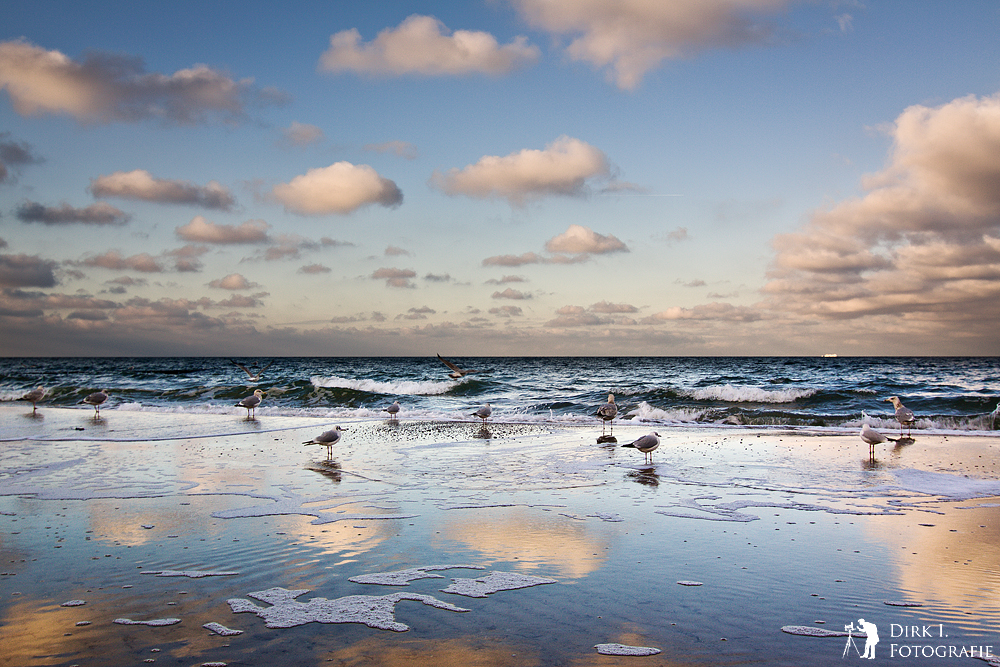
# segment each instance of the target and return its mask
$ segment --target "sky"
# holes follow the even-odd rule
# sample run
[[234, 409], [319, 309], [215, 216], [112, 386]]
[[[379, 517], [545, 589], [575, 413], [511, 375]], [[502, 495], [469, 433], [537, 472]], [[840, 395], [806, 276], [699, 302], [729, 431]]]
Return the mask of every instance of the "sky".
[[0, 25], [0, 356], [245, 356], [870, 355], [1000, 355], [1000, 5], [994, 2], [795, 0], [550, 0], [198, 2], [145, 3], [78, 1], [11, 5]]

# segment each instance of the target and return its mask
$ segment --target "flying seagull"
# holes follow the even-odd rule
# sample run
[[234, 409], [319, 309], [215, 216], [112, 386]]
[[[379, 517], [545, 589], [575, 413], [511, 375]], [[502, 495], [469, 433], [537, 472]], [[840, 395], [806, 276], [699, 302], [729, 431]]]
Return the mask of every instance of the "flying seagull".
[[99, 411], [100, 405], [104, 403], [107, 400], [108, 396], [107, 390], [100, 390], [100, 391], [92, 393], [85, 397], [81, 403], [91, 405], [95, 407], [95, 420], [99, 415]]
[[618, 410], [615, 401], [614, 394], [609, 393], [607, 403], [599, 407], [596, 414], [602, 420], [602, 436], [604, 433], [604, 428], [609, 420], [611, 423], [611, 430], [613, 435], [613, 419], [617, 416]]
[[327, 447], [327, 459], [332, 459], [332, 447], [340, 441], [342, 432], [348, 429], [342, 429], [339, 425], [325, 432], [309, 441], [302, 443], [305, 445], [322, 445]]
[[232, 363], [244, 371], [248, 375], [251, 382], [258, 382], [261, 378], [265, 370], [271, 366], [274, 362], [273, 360], [260, 369], [256, 374], [252, 372], [245, 366], [231, 359]]
[[660, 445], [659, 434], [656, 432], [651, 432], [630, 443], [621, 446], [626, 447], [634, 448], [645, 454], [647, 463], [652, 463], [652, 452]]
[[33, 409], [33, 414], [36, 410], [36, 403], [41, 401], [44, 397], [46, 393], [45, 389], [41, 384], [39, 386], [22, 396], [20, 400], [28, 401], [32, 403]]
[[902, 437], [902, 428], [905, 424], [907, 428], [907, 437], [910, 437], [910, 428], [915, 424], [915, 417], [913, 411], [903, 405], [898, 397], [894, 396], [884, 400], [892, 403], [895, 409], [895, 416], [900, 425], [900, 437]]
[[438, 354], [436, 357], [454, 372], [449, 373], [449, 377], [455, 379], [459, 379], [468, 374], [480, 373], [484, 371], [462, 369], [453, 363], [445, 359]]
[[487, 403], [475, 411], [472, 415], [480, 418], [483, 420], [483, 424], [485, 425], [492, 412], [491, 403]]
[[253, 394], [253, 395], [246, 397], [236, 404], [236, 406], [246, 408], [248, 411], [247, 420], [251, 419], [251, 413], [255, 413], [255, 408], [261, 403], [264, 393], [261, 389], [256, 389]]
[[397, 401], [382, 410], [383, 411], [389, 413], [391, 419], [395, 419], [401, 408], [401, 407], [397, 399]]

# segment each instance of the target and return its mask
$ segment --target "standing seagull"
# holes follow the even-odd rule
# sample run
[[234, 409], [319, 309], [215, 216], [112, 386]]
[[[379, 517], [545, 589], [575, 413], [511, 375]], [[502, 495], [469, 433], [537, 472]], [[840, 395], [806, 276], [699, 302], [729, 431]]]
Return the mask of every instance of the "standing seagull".
[[860, 433], [861, 439], [869, 445], [870, 453], [870, 459], [874, 460], [875, 456], [875, 445], [885, 442], [889, 440], [887, 437], [875, 430], [866, 422], [862, 426]]
[[239, 402], [236, 406], [246, 408], [248, 411], [247, 419], [251, 420], [251, 413], [252, 411], [255, 417], [255, 408], [261, 403], [264, 393], [261, 389], [256, 389], [253, 394], [253, 395], [246, 397]]
[[390, 414], [390, 419], [395, 419], [401, 408], [401, 407], [397, 399], [393, 404], [381, 410]]
[[622, 445], [622, 447], [630, 447], [644, 453], [646, 457], [646, 462], [652, 464], [652, 452], [660, 445], [659, 434], [656, 432], [652, 432], [643, 436], [631, 443]]
[[483, 420], [484, 427], [492, 412], [491, 403], [487, 403], [481, 407], [471, 415], [476, 416]]
[[453, 371], [449, 376], [454, 379], [459, 379], [469, 374], [479, 373], [483, 371], [473, 370], [467, 370], [459, 368], [458, 366], [437, 354], [437, 358]]
[[327, 459], [332, 459], [332, 447], [340, 441], [342, 432], [348, 429], [342, 429], [339, 425], [325, 432], [309, 441], [302, 443], [305, 445], [322, 445], [327, 447]]
[[902, 428], [905, 424], [907, 428], [907, 437], [910, 437], [910, 429], [915, 422], [915, 417], [913, 411], [903, 405], [898, 397], [894, 396], [884, 400], [892, 403], [895, 409], [895, 416], [900, 425], [900, 437], [902, 437]]
[[261, 378], [265, 370], [271, 366], [274, 362], [273, 360], [259, 370], [256, 374], [251, 372], [247, 367], [235, 361], [231, 360], [233, 364], [240, 368], [248, 375], [251, 382], [258, 382]]
[[100, 390], [100, 391], [92, 393], [85, 397], [81, 403], [95, 406], [95, 419], [99, 417], [99, 407], [107, 400], [108, 396], [107, 390]]
[[602, 436], [604, 433], [604, 428], [609, 420], [611, 423], [611, 431], [613, 436], [613, 420], [616, 416], [618, 412], [617, 406], [615, 402], [614, 394], [609, 393], [607, 403], [599, 407], [597, 411], [597, 416], [603, 420], [602, 425]]
[[33, 414], [36, 410], [36, 403], [41, 401], [44, 397], [46, 393], [45, 389], [41, 384], [38, 387], [22, 396], [20, 400], [28, 401], [32, 403], [33, 409]]

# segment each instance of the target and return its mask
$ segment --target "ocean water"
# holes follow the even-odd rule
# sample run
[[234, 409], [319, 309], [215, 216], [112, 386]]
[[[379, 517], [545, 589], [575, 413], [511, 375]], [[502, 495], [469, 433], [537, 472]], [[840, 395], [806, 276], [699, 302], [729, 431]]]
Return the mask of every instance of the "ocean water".
[[[267, 393], [257, 415], [361, 419], [381, 416], [381, 410], [396, 399], [403, 405], [401, 418], [443, 421], [466, 420], [480, 404], [491, 402], [495, 420], [517, 423], [592, 424], [596, 408], [614, 392], [621, 422], [701, 426], [795, 427], [854, 430], [866, 417], [874, 427], [896, 427], [889, 396], [899, 396], [918, 416], [916, 428], [938, 432], [988, 432], [1000, 429], [1000, 358], [925, 358], [593, 357], [449, 358], [462, 368], [482, 371], [456, 380], [448, 377], [449, 370], [434, 356], [414, 358], [278, 358], [240, 359], [199, 357], [171, 358], [0, 358], [0, 401], [14, 401], [39, 384], [48, 388], [47, 405], [76, 407], [87, 393], [106, 388], [112, 396], [102, 410], [207, 414], [231, 414], [237, 402], [259, 388]], [[256, 373], [266, 367], [259, 379], [250, 378], [234, 361]]]

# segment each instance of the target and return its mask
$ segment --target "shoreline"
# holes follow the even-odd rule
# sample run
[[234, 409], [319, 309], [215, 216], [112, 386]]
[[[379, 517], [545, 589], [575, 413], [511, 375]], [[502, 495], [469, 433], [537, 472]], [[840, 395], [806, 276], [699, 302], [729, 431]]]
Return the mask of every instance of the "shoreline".
[[[858, 435], [614, 424], [618, 443], [597, 443], [600, 427], [499, 423], [364, 420], [351, 422], [328, 462], [325, 449], [301, 444], [337, 421], [294, 417], [193, 416], [109, 411], [97, 423], [83, 410], [48, 408], [41, 419], [19, 421], [5, 408], [0, 429], [0, 642], [16, 648], [0, 665], [97, 665], [175, 659], [185, 664], [335, 661], [428, 664], [467, 661], [474, 652], [498, 665], [615, 664], [616, 659], [654, 664], [799, 664], [806, 653], [831, 664], [841, 659], [842, 640], [787, 635], [783, 625], [835, 629], [862, 616], [881, 625], [887, 653], [890, 625], [942, 624], [957, 643], [1000, 646], [1000, 555], [994, 547], [1000, 537], [1000, 437], [915, 434], [914, 445], [878, 448], [874, 464]], [[294, 614], [353, 597], [382, 606], [390, 631], [348, 620], [350, 608], [330, 611], [340, 621], [322, 622]], [[490, 577], [507, 584], [481, 598], [443, 592], [450, 584]], [[656, 428], [662, 437], [651, 466], [623, 444]], [[612, 643], [663, 651], [640, 659], [602, 656], [593, 647]], [[273, 628], [252, 606], [268, 609], [281, 599], [297, 624]], [[404, 586], [385, 584], [386, 572], [419, 573]], [[304, 592], [293, 598], [254, 595], [274, 588]], [[140, 623], [177, 618], [172, 625], [121, 625], [116, 618]], [[202, 627], [210, 622], [243, 634], [224, 636]], [[519, 587], [533, 577], [554, 582]]]

